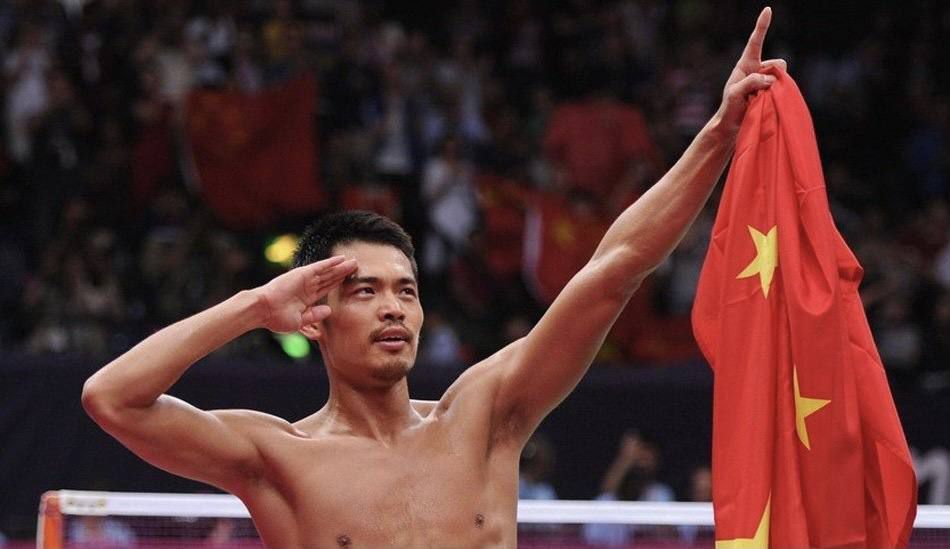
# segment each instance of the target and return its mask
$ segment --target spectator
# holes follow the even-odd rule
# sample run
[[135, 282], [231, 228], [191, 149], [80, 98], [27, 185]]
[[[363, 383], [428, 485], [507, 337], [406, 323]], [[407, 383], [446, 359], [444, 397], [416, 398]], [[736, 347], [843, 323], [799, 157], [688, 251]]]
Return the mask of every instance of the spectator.
[[690, 479], [690, 489], [688, 501], [699, 502], [707, 502], [712, 501], [712, 473], [710, 467], [704, 465], [693, 469]]
[[[694, 468], [690, 476], [689, 494], [687, 500], [693, 502], [712, 502], [712, 475], [710, 467], [706, 465], [702, 465]], [[692, 545], [701, 539], [710, 540], [714, 538], [714, 528], [710, 527], [704, 527], [693, 525], [682, 525], [677, 527], [680, 540], [685, 543]]]
[[945, 505], [950, 504], [950, 452], [940, 446], [929, 450], [922, 455], [912, 447], [912, 456], [917, 477], [918, 484], [921, 488], [925, 486], [929, 487], [926, 497], [922, 498], [922, 503], [933, 505]]
[[899, 383], [906, 384], [911, 383], [919, 369], [919, 363], [922, 351], [922, 334], [920, 328], [910, 320], [910, 307], [907, 299], [900, 295], [894, 295], [884, 302], [877, 327], [876, 337], [882, 361]]
[[40, 240], [50, 238], [53, 234], [55, 221], [62, 210], [66, 199], [83, 194], [86, 189], [85, 173], [92, 158], [90, 153], [94, 132], [93, 120], [67, 73], [59, 69], [49, 71], [47, 78], [48, 100], [45, 111], [37, 114], [33, 121], [34, 128], [32, 138], [29, 187], [33, 194], [33, 212], [34, 236]]
[[457, 367], [463, 364], [463, 351], [459, 337], [452, 326], [437, 309], [430, 311], [426, 318], [425, 335], [422, 339], [423, 343], [420, 355], [423, 363], [445, 368]]
[[950, 388], [950, 370], [947, 366], [947, 357], [950, 357], [950, 337], [946, 337], [950, 330], [950, 286], [946, 286], [937, 294], [933, 307], [932, 319], [928, 324], [924, 333], [921, 360], [921, 366], [924, 374], [922, 380], [922, 389], [931, 392], [935, 392]]
[[136, 537], [131, 527], [124, 523], [110, 517], [92, 516], [83, 516], [70, 523], [68, 534], [68, 539], [79, 547], [93, 549], [119, 549], [132, 548], [136, 546]]
[[237, 528], [236, 520], [231, 518], [217, 518], [214, 523], [211, 530], [206, 538], [206, 547], [230, 547], [234, 542], [237, 536], [235, 536]]
[[[622, 436], [618, 453], [608, 468], [602, 480], [598, 501], [644, 501], [665, 502], [674, 501], [674, 493], [669, 486], [657, 480], [656, 476], [661, 462], [660, 450], [655, 442], [636, 431], [629, 431]], [[589, 543], [610, 546], [625, 545], [633, 538], [635, 529], [632, 525], [587, 523], [583, 528], [583, 538]]]
[[30, 22], [23, 22], [14, 47], [4, 59], [4, 75], [9, 82], [6, 92], [6, 120], [8, 147], [12, 160], [18, 163], [25, 163], [31, 158], [32, 140], [32, 130], [34, 119], [45, 111], [48, 100], [47, 71], [52, 67], [52, 59], [41, 28]]
[[536, 432], [526, 444], [522, 451], [519, 467], [519, 499], [544, 500], [553, 500], [558, 499], [554, 487], [550, 484], [549, 479], [554, 469], [555, 463], [555, 454], [553, 446], [543, 434]]
[[470, 245], [470, 235], [474, 232], [479, 215], [474, 185], [474, 167], [461, 156], [458, 139], [449, 136], [443, 144], [439, 155], [429, 160], [423, 172], [422, 193], [428, 212], [429, 228], [422, 256], [423, 269], [429, 276], [438, 277], [444, 273], [455, 257], [465, 254]]
[[371, 122], [374, 139], [372, 162], [379, 180], [395, 188], [400, 198], [403, 225], [419, 242], [422, 228], [419, 196], [420, 186], [416, 179], [422, 154], [417, 122], [419, 114], [419, 105], [406, 88], [403, 79], [402, 67], [394, 62], [383, 67], [383, 80], [381, 93], [373, 106]]
[[645, 119], [637, 108], [617, 101], [607, 89], [606, 75], [594, 69], [585, 79], [594, 88], [581, 101], [564, 103], [556, 107], [551, 117], [544, 141], [544, 149], [547, 156], [557, 169], [563, 171], [566, 184], [569, 188], [579, 189], [604, 200], [612, 198], [620, 183], [629, 176], [642, 191], [648, 181], [655, 181], [660, 167], [659, 154], [650, 136]]

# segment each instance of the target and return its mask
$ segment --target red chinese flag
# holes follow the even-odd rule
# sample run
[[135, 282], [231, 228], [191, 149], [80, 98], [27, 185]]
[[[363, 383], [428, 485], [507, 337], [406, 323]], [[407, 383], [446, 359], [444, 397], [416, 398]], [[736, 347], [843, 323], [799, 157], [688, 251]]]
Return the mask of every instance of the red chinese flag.
[[550, 304], [571, 279], [590, 259], [610, 224], [601, 217], [594, 203], [589, 200], [572, 200], [562, 193], [542, 192], [533, 195], [526, 220], [524, 245], [525, 251], [525, 277], [536, 298], [544, 304]]
[[786, 74], [776, 70], [778, 81], [751, 101], [741, 129], [701, 277], [693, 313], [693, 329], [699, 345], [714, 370], [713, 487], [717, 547], [906, 547], [916, 512], [916, 481], [909, 452], [880, 360], [869, 331], [857, 289], [864, 272], [832, 223], [811, 117], [795, 82]]
[[189, 96], [187, 110], [187, 130], [204, 197], [217, 216], [228, 226], [237, 229], [254, 229], [272, 223], [281, 215], [303, 215], [317, 211], [324, 206], [324, 197], [318, 183], [315, 138], [314, 105], [316, 98], [316, 80], [309, 74], [257, 94], [247, 94], [215, 90], [197, 90]]
[[529, 192], [524, 182], [491, 174], [481, 174], [476, 177], [479, 202], [482, 214], [482, 235], [478, 243], [479, 252], [491, 272], [497, 277], [508, 279], [519, 277], [522, 273], [525, 230], [525, 211], [529, 197]]

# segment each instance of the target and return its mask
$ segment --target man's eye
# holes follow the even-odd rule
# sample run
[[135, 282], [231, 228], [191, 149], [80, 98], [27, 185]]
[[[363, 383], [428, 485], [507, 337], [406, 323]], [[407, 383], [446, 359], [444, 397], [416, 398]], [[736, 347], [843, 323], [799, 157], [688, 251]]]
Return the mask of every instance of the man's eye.
[[364, 288], [359, 288], [356, 292], [357, 294], [372, 295], [374, 292], [373, 288], [369, 287], [362, 287]]
[[415, 289], [411, 288], [405, 288], [401, 291], [405, 294], [413, 296], [416, 296], [416, 292]]

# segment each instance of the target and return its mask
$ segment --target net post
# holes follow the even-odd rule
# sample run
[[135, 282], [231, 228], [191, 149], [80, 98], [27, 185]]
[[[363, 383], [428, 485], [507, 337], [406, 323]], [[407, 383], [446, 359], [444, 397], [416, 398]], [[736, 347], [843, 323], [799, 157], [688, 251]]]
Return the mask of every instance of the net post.
[[37, 525], [37, 549], [63, 549], [63, 517], [61, 511], [59, 493], [56, 491], [48, 491], [42, 495], [39, 509]]

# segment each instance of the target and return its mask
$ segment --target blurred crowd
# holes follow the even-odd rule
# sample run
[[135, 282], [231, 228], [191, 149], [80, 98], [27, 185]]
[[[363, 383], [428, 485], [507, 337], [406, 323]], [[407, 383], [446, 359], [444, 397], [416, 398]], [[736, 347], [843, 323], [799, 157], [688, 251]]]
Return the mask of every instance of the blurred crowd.
[[[204, 88], [254, 94], [310, 73], [316, 76], [315, 118], [321, 191], [327, 196], [326, 208], [371, 208], [401, 221], [417, 240], [428, 317], [421, 358], [433, 364], [455, 365], [474, 360], [525, 333], [568, 278], [586, 260], [609, 221], [662, 175], [718, 106], [724, 82], [754, 22], [758, 4], [740, 2], [625, 0], [391, 2], [346, 0], [12, 0], [0, 3], [3, 127], [0, 155], [0, 304], [0, 349], [106, 355], [122, 351], [142, 336], [280, 272], [261, 252], [268, 238], [284, 230], [301, 231], [305, 219], [290, 219], [251, 231], [234, 231], [219, 220], [203, 198], [184, 125], [188, 95]], [[840, 6], [776, 1], [766, 54], [787, 59], [814, 116], [835, 221], [867, 271], [861, 292], [881, 354], [894, 382], [936, 390], [950, 386], [950, 149], [950, 62], [941, 37], [950, 35], [950, 5], [914, 0], [897, 8], [888, 3], [862, 4], [860, 17]], [[715, 211], [714, 199], [678, 249], [636, 297], [602, 352], [603, 361], [669, 361], [698, 356], [689, 334], [688, 315]], [[278, 352], [267, 334], [250, 334], [222, 352]]]

